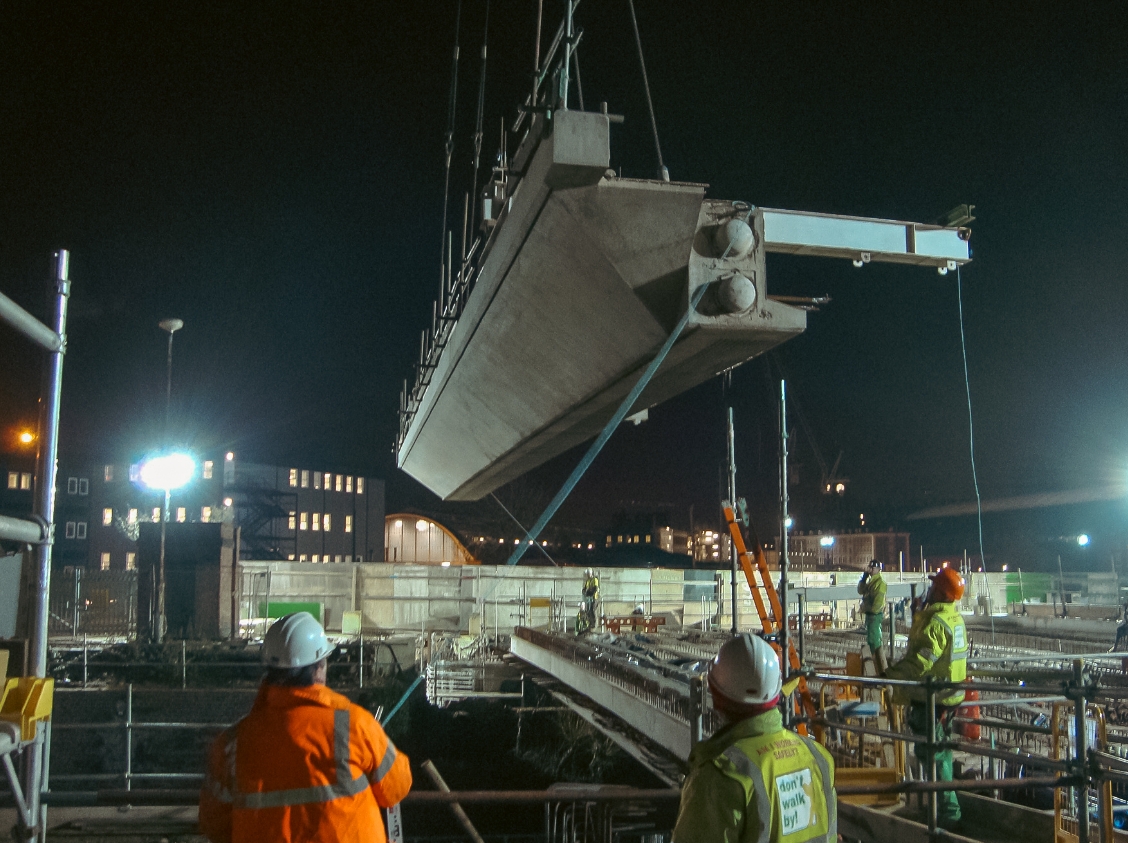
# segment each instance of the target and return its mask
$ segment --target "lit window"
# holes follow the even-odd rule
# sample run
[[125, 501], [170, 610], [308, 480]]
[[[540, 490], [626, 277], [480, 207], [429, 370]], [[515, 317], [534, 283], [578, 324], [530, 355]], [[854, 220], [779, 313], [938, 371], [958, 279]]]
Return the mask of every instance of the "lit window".
[[176, 519], [178, 523], [184, 523], [186, 520], [186, 507], [178, 507], [176, 513]]
[[332, 491], [333, 481], [333, 474], [326, 472], [324, 475], [324, 487], [326, 491]]
[[295, 561], [295, 554], [289, 554], [288, 557], [288, 561]]
[[353, 515], [345, 515], [344, 532], [347, 533], [351, 533], [353, 529]]
[[[21, 473], [20, 486], [21, 490], [30, 490], [32, 485], [32, 473]], [[86, 481], [81, 479], [80, 484], [80, 494], [86, 494], [86, 491], [82, 491], [82, 486]]]
[[296, 529], [296, 512], [290, 511], [288, 517], [288, 529], [292, 531]]
[[311, 562], [316, 563], [320, 562], [320, 555], [318, 554], [313, 554], [312, 557]]
[[327, 532], [331, 529], [331, 513], [325, 513], [323, 517], [323, 530]]
[[[79, 478], [78, 485], [78, 495], [88, 495], [89, 491], [89, 484], [87, 478]], [[30, 481], [30, 475], [28, 475], [29, 483]]]
[[299, 529], [302, 530], [308, 530], [308, 513], [304, 512], [300, 512]]
[[619, 534], [616, 538], [616, 542], [618, 543], [622, 543], [624, 538], [620, 535]]
[[337, 554], [335, 558], [335, 562], [338, 563], [342, 563], [343, 559], [342, 555]]
[[67, 522], [65, 529], [65, 537], [68, 539], [74, 539], [76, 532], [76, 526], [75, 522]]
[[135, 507], [128, 510], [128, 523], [131, 525], [135, 525], [138, 520], [138, 511]]
[[346, 476], [345, 491], [351, 493], [353, 490], [353, 476]]
[[8, 489], [18, 489], [19, 483], [19, 472], [8, 472]]
[[636, 534], [633, 538], [633, 543], [639, 543], [639, 536], [637, 535]]
[[309, 470], [301, 470], [301, 482], [300, 484], [301, 488], [308, 488], [309, 484]]
[[76, 527], [76, 539], [83, 540], [87, 538], [87, 522], [77, 522]]
[[213, 478], [213, 471], [214, 465], [212, 460], [206, 460], [203, 462], [202, 479], [209, 480]]
[[650, 543], [652, 538], [650, 534], [645, 535], [645, 541], [646, 543]]
[[309, 561], [308, 560], [308, 558], [306, 554], [301, 554], [298, 561], [303, 562]]
[[295, 468], [290, 468], [289, 471], [289, 483], [290, 487], [298, 487], [298, 470]]
[[126, 552], [126, 570], [136, 570], [136, 552]]
[[105, 464], [104, 467], [104, 482], [112, 482], [114, 478], [114, 466], [111, 464]]
[[336, 475], [335, 482], [335, 490], [340, 493], [343, 489], [343, 479], [341, 475]]
[[210, 522], [212, 511], [212, 507], [208, 506], [202, 506], [201, 509], [201, 521], [206, 523]]
[[112, 524], [113, 516], [113, 512], [112, 508], [104, 508], [103, 513], [103, 525], [108, 526]]
[[321, 489], [322, 472], [314, 472], [313, 477], [313, 489]]
[[312, 530], [317, 531], [321, 529], [320, 513], [312, 513]]
[[161, 519], [161, 511], [159, 507], [154, 507], [152, 511], [152, 515], [151, 520], [154, 522], [159, 522]]
[[77, 478], [69, 477], [67, 482], [67, 494], [77, 494], [78, 488], [78, 482]]
[[108, 571], [110, 568], [111, 554], [108, 552], [102, 552], [100, 558], [100, 567], [102, 571]]
[[364, 477], [356, 477], [356, 494], [364, 494]]

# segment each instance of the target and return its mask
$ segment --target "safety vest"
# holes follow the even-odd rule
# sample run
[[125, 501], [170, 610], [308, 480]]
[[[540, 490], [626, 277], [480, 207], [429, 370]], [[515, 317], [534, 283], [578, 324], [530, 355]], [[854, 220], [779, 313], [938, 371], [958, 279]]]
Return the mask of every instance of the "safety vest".
[[219, 736], [213, 746], [200, 803], [199, 823], [201, 831], [216, 843], [335, 841], [342, 843], [385, 843], [386, 837], [379, 809], [398, 803], [412, 786], [408, 758], [398, 751], [369, 712], [323, 686], [291, 687], [263, 685], [249, 715]]
[[884, 613], [887, 590], [887, 586], [880, 572], [878, 572], [866, 579], [865, 583], [859, 583], [857, 592], [863, 596], [861, 611], [866, 614], [873, 614]]
[[[932, 677], [939, 681], [962, 682], [966, 677], [967, 658], [970, 645], [964, 621], [954, 603], [932, 603], [915, 617], [909, 637], [907, 652], [901, 660], [886, 671], [888, 678], [917, 680]], [[906, 691], [899, 687], [894, 692], [894, 701], [901, 703], [909, 701], [922, 702], [927, 699], [923, 689], [914, 688]], [[964, 700], [964, 691], [956, 689], [940, 692], [937, 697], [937, 704], [950, 706], [957, 705]]]
[[599, 596], [599, 580], [597, 576], [594, 576], [585, 580], [582, 591], [583, 595], [597, 600]]
[[784, 730], [777, 733], [742, 739], [725, 750], [718, 762], [721, 771], [742, 783], [748, 802], [744, 840], [760, 843], [804, 843], [808, 841], [837, 843], [836, 797], [833, 786], [832, 760], [823, 748], [811, 739]]

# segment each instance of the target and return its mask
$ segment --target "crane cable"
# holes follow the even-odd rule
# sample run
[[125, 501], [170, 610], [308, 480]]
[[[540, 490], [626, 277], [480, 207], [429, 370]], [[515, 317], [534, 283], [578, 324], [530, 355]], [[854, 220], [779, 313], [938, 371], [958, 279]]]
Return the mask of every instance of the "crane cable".
[[628, 0], [643, 80], [649, 114], [657, 155], [659, 167], [659, 176], [663, 181], [670, 182], [670, 176], [664, 162], [660, 146], [658, 131], [646, 69], [640, 35], [635, 11], [634, 0]]
[[445, 265], [446, 257], [447, 225], [451, 166], [454, 148], [454, 141], [460, 49], [460, 27], [462, 2], [459, 0], [457, 4], [455, 42], [453, 52], [450, 89], [448, 103], [448, 124], [445, 139], [445, 174], [440, 255], [441, 264]]
[[[486, 81], [488, 36], [490, 5], [490, 0], [487, 0], [481, 54], [481, 68], [479, 84], [475, 132], [473, 138], [474, 149], [472, 190], [470, 195], [473, 208], [478, 202], [476, 193], [481, 149], [483, 138], [483, 122]], [[475, 213], [472, 209], [470, 217], [470, 227], [473, 231]]]
[[[977, 507], [977, 520], [980, 561], [984, 569], [984, 579], [988, 592], [988, 602], [991, 598], [989, 582], [987, 577], [983, 538], [982, 502], [977, 476], [974, 435], [974, 428], [966, 343], [962, 294], [962, 278], [959, 265], [957, 265], [957, 295], [961, 348], [968, 414], [970, 464]], [[989, 608], [988, 614], [990, 618], [992, 640], [994, 644], [995, 634], [993, 615]]]

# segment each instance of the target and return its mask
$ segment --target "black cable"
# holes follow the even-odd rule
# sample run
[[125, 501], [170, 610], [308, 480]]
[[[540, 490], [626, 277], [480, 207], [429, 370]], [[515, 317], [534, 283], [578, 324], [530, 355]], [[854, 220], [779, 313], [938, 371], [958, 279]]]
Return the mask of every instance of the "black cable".
[[454, 144], [460, 46], [461, 0], [458, 1], [456, 16], [456, 34], [452, 60], [451, 81], [448, 103], [448, 125], [445, 140], [445, 177], [440, 252], [440, 259], [441, 265], [445, 265], [446, 255], [447, 225], [449, 197], [450, 175]]
[[659, 177], [665, 181], [669, 181], [669, 173], [665, 166], [660, 146], [656, 121], [643, 53], [640, 36], [634, 4], [634, 0], [628, 0], [640, 64], [650, 119], [659, 165]]
[[473, 231], [478, 202], [477, 193], [477, 183], [481, 149], [483, 138], [483, 126], [484, 104], [486, 84], [488, 35], [490, 4], [490, 0], [487, 0], [483, 33], [483, 40], [481, 54], [481, 67], [478, 96], [475, 133], [473, 138], [474, 148], [472, 189], [470, 194], [472, 207], [470, 218], [470, 227]]

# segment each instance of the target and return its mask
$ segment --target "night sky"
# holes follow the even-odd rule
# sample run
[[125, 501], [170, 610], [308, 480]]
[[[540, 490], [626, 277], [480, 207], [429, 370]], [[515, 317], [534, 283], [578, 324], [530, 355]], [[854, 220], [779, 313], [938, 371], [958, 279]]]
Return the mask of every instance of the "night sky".
[[[100, 455], [137, 454], [157, 441], [163, 407], [165, 337], [157, 320], [178, 315], [187, 325], [175, 340], [174, 437], [196, 448], [235, 449], [243, 458], [383, 476], [390, 509], [442, 510], [436, 499], [393, 467], [394, 412], [438, 288], [443, 155], [455, 3], [11, 3], [0, 6], [0, 290], [41, 316], [50, 250], [72, 249], [73, 296], [64, 394], [63, 449]], [[933, 221], [959, 202], [975, 203], [974, 260], [962, 276], [980, 484], [984, 498], [1123, 482], [1128, 465], [1128, 11], [1122, 4], [640, 3], [638, 13], [663, 151], [673, 179], [709, 182], [711, 196], [776, 207]], [[786, 374], [794, 401], [798, 527], [856, 525], [859, 511], [876, 527], [915, 507], [972, 499], [955, 277], [931, 270], [772, 256], [768, 263], [770, 293], [832, 296], [801, 337], [736, 371], [727, 389], [718, 378], [652, 411], [650, 422], [618, 431], [559, 519], [600, 529], [616, 510], [668, 508], [678, 522], [715, 516], [727, 401], [736, 407], [740, 488], [766, 517], [776, 493], [775, 379]], [[588, 109], [604, 100], [627, 121], [612, 130], [612, 164], [628, 176], [653, 177], [656, 163], [626, 0], [588, 0], [579, 8], [581, 80]], [[511, 118], [532, 72], [535, 1], [494, 0], [491, 12], [483, 164], [497, 151], [499, 117]], [[468, 185], [485, 0], [465, 0], [453, 192], [458, 207]], [[17, 425], [34, 421], [39, 355], [5, 329], [0, 332], [0, 427], [6, 448]], [[530, 519], [579, 457], [575, 450], [500, 493]], [[820, 473], [811, 443], [851, 481], [845, 498], [828, 502], [815, 493]], [[564, 3], [545, 0], [545, 42], [556, 28]]]

